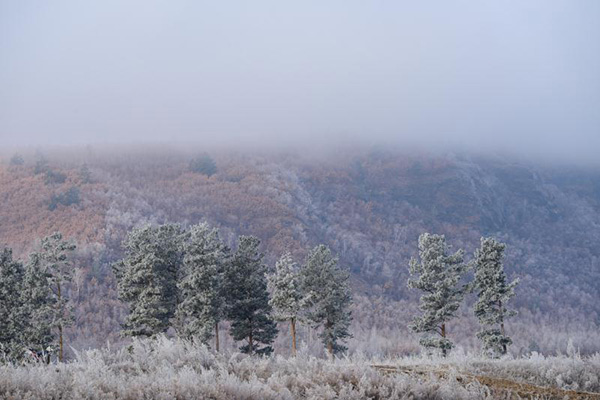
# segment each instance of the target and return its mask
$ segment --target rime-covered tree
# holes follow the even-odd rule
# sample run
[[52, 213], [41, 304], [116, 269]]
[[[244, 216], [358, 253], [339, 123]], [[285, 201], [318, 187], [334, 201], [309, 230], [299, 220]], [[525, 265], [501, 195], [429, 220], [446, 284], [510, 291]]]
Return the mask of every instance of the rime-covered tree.
[[460, 281], [469, 267], [463, 262], [463, 251], [459, 250], [452, 254], [448, 254], [449, 248], [443, 235], [425, 233], [419, 236], [418, 244], [420, 261], [411, 258], [409, 269], [412, 278], [408, 280], [408, 287], [418, 289], [424, 292], [420, 299], [419, 307], [423, 314], [414, 318], [410, 327], [414, 332], [426, 334], [420, 339], [420, 344], [428, 349], [438, 348], [444, 356], [453, 347], [452, 343], [448, 338], [447, 322], [454, 317], [468, 289], [468, 285], [462, 285]]
[[25, 274], [22, 263], [12, 258], [12, 249], [5, 248], [0, 253], [0, 351], [4, 360], [15, 360], [24, 350], [23, 336], [28, 320], [23, 302], [22, 289]]
[[348, 330], [351, 320], [351, 313], [349, 309], [352, 299], [349, 283], [349, 273], [339, 267], [337, 257], [333, 256], [329, 248], [324, 245], [319, 245], [310, 252], [305, 265], [301, 273], [303, 290], [306, 294], [306, 302], [309, 308], [307, 316], [314, 326], [322, 328], [320, 337], [328, 352], [332, 357], [334, 353], [344, 352], [347, 348], [339, 342], [351, 336]]
[[228, 258], [228, 249], [220, 240], [218, 230], [205, 223], [202, 223], [191, 227], [185, 242], [183, 264], [178, 284], [180, 301], [177, 308], [178, 331], [183, 337], [197, 338], [206, 344], [214, 335], [215, 339], [215, 349], [219, 352], [219, 323], [224, 316], [223, 274]]
[[514, 290], [518, 283], [517, 279], [508, 284], [503, 264], [504, 253], [506, 245], [492, 238], [481, 238], [480, 248], [475, 251], [473, 263], [475, 274], [474, 287], [478, 294], [478, 299], [474, 307], [474, 312], [482, 326], [482, 330], [477, 333], [477, 337], [482, 340], [484, 352], [493, 357], [506, 354], [508, 345], [513, 341], [506, 335], [504, 323], [507, 318], [516, 314], [516, 312], [506, 307], [507, 302], [515, 295]]
[[232, 258], [231, 262], [226, 271], [225, 280], [227, 299], [227, 316], [231, 323], [230, 333], [236, 341], [246, 340], [247, 344], [239, 348], [244, 353], [270, 354], [273, 350], [271, 345], [278, 333], [276, 325], [270, 314], [272, 310], [269, 304], [269, 295], [267, 290], [266, 267], [263, 263], [263, 256], [259, 251], [260, 240], [252, 236], [240, 236], [237, 249]]
[[207, 154], [201, 154], [190, 161], [189, 167], [192, 172], [200, 173], [205, 175], [209, 177], [213, 175], [217, 172], [217, 167], [215, 161]]
[[271, 298], [269, 302], [273, 309], [273, 315], [276, 320], [281, 321], [289, 321], [292, 339], [292, 354], [296, 356], [296, 324], [301, 317], [304, 307], [305, 302], [298, 271], [296, 264], [293, 260], [290, 253], [285, 253], [276, 263], [274, 273], [268, 276], [268, 287], [271, 294]]
[[30, 255], [29, 260], [25, 266], [24, 283], [22, 287], [22, 293], [25, 309], [25, 314], [28, 318], [28, 322], [25, 327], [23, 336], [24, 344], [27, 348], [34, 349], [39, 352], [44, 351], [55, 343], [55, 336], [52, 331], [53, 329], [54, 315], [56, 311], [57, 299], [49, 283], [51, 277], [49, 273], [43, 265], [40, 253], [35, 252]]
[[183, 234], [179, 225], [167, 224], [154, 227], [150, 226], [136, 228], [129, 232], [123, 244], [125, 249], [125, 257], [113, 265], [113, 270], [118, 281], [118, 287], [119, 297], [129, 305], [130, 311], [123, 326], [123, 334], [131, 336], [144, 336], [151, 337], [167, 330], [171, 325], [171, 319], [174, 317], [178, 301], [177, 278], [182, 262], [181, 239]]
[[71, 305], [65, 291], [65, 284], [71, 280], [73, 270], [73, 266], [69, 259], [69, 254], [76, 248], [75, 244], [65, 240], [60, 232], [56, 232], [51, 235], [42, 239], [40, 249], [35, 256], [47, 278], [55, 300], [53, 306], [54, 311], [52, 324], [58, 333], [59, 360], [63, 362], [64, 356], [64, 328], [72, 324], [73, 320], [73, 314]]

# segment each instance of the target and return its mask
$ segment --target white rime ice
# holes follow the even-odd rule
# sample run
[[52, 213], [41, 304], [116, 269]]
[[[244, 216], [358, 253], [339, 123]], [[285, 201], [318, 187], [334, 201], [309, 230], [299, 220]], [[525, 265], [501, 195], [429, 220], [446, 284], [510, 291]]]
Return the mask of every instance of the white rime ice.
[[418, 244], [420, 261], [411, 258], [409, 269], [412, 278], [408, 280], [408, 286], [425, 292], [420, 299], [419, 307], [423, 314], [414, 318], [410, 328], [415, 332], [425, 334], [420, 340], [420, 344], [427, 349], [440, 349], [444, 357], [454, 344], [448, 339], [447, 321], [453, 318], [463, 299], [469, 285], [460, 285], [461, 279], [468, 268], [463, 261], [463, 251], [459, 249], [456, 253], [447, 255], [449, 248], [443, 235], [425, 233], [420, 235]]
[[72, 243], [64, 240], [60, 232], [57, 232], [41, 240], [41, 248], [37, 255], [42, 271], [46, 274], [54, 299], [53, 306], [47, 309], [52, 312], [52, 328], [56, 330], [58, 338], [58, 356], [60, 361], [63, 361], [64, 343], [64, 328], [72, 324], [74, 319], [72, 307], [65, 293], [65, 284], [71, 281], [73, 267], [68, 257], [69, 253], [75, 250], [76, 246]]
[[482, 330], [476, 334], [483, 343], [483, 349], [485, 353], [493, 357], [506, 354], [507, 348], [513, 341], [506, 335], [504, 323], [507, 318], [517, 313], [506, 308], [507, 302], [515, 295], [514, 289], [518, 283], [518, 278], [508, 285], [503, 263], [505, 245], [492, 238], [481, 238], [480, 248], [475, 251], [473, 264], [475, 271], [474, 287], [478, 294], [478, 299], [474, 307], [474, 312], [482, 326]]
[[300, 278], [297, 266], [289, 252], [283, 255], [276, 263], [274, 273], [268, 276], [268, 286], [271, 296], [269, 303], [273, 309], [273, 316], [278, 321], [289, 321], [292, 338], [292, 354], [296, 355], [296, 324], [301, 317], [304, 307], [304, 297], [300, 282]]

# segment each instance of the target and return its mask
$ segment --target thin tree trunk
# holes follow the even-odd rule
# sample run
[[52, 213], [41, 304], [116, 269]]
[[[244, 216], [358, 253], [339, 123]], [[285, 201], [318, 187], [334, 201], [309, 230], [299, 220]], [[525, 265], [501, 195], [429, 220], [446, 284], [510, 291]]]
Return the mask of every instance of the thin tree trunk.
[[[500, 299], [498, 302], [499, 307], [499, 311], [501, 315], [501, 320], [500, 318], [501, 324], [500, 322], [501, 331], [501, 335], [504, 336], [505, 336], [505, 330], [503, 318], [502, 303], [502, 302]], [[501, 354], [506, 354], [507, 352], [507, 347], [505, 343], [503, 343], [502, 348], [503, 353]]]
[[[446, 327], [444, 322], [441, 327], [441, 334], [442, 338], [446, 338]], [[442, 353], [445, 358], [447, 354], [447, 351], [445, 347], [443, 348], [442, 349]]]
[[[333, 341], [329, 338], [327, 344], [327, 350], [331, 358], [333, 358]], [[331, 323], [329, 322], [327, 322], [325, 326], [326, 331], [331, 329]]]
[[[59, 332], [59, 361], [62, 362], [63, 360], [63, 327], [61, 322], [58, 326]], [[58, 303], [59, 311], [63, 311], [59, 308], [61, 308], [61, 287], [60, 282], [57, 282], [57, 291]]]
[[253, 337], [252, 333], [250, 333], [249, 338], [249, 354], [253, 354]]
[[216, 352], [219, 352], [219, 324], [217, 321], [215, 324], [215, 348]]
[[296, 319], [294, 318], [292, 318], [290, 322], [291, 322], [292, 345], [292, 355], [295, 357], [297, 353], [296, 338]]

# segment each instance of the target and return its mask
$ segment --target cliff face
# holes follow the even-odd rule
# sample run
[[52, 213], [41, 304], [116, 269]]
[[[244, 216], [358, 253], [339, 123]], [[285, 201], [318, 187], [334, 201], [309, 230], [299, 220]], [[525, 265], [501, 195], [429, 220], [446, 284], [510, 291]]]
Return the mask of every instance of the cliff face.
[[[48, 168], [65, 175], [64, 182], [52, 182], [42, 173], [35, 175], [32, 160], [22, 166], [0, 166], [0, 245], [12, 246], [18, 255], [25, 255], [38, 238], [58, 229], [79, 242], [78, 266], [82, 268], [80, 287], [73, 287], [83, 305], [82, 317], [90, 312], [109, 312], [114, 320], [121, 319], [123, 311], [114, 301], [108, 308], [99, 297], [97, 306], [90, 306], [85, 294], [115, 299], [109, 262], [120, 256], [120, 243], [128, 229], [138, 224], [169, 222], [192, 224], [203, 220], [220, 227], [224, 238], [233, 246], [237, 234], [255, 234], [261, 238], [270, 263], [287, 249], [301, 261], [309, 248], [319, 243], [328, 243], [353, 274], [357, 292], [399, 300], [415, 300], [417, 296], [406, 289], [408, 259], [416, 254], [417, 235], [425, 231], [443, 233], [455, 248], [464, 248], [470, 258], [482, 235], [493, 235], [508, 244], [506, 266], [510, 276], [521, 276], [516, 306], [548, 315], [584, 315], [597, 325], [600, 305], [600, 171], [539, 166], [504, 159], [449, 155], [410, 155], [393, 152], [358, 152], [335, 157], [302, 157], [296, 154], [254, 154], [214, 153], [218, 173], [210, 177], [188, 171], [190, 153], [168, 150], [149, 153], [93, 154], [48, 154]], [[79, 193], [78, 203], [59, 204], [51, 211], [50, 202], [75, 187]], [[81, 166], [85, 160], [90, 176], [83, 176]], [[99, 329], [116, 330], [116, 322]]]

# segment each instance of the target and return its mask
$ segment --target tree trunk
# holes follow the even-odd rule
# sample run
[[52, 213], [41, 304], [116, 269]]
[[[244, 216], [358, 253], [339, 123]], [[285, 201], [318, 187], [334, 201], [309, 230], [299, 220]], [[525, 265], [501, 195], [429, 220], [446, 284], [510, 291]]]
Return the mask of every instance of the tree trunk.
[[[333, 358], [333, 342], [331, 338], [329, 338], [327, 342], [327, 350], [331, 358]], [[331, 325], [333, 325], [329, 322], [328, 321], [325, 325], [326, 332], [327, 330], [328, 332], [331, 328]]]
[[[499, 308], [499, 312], [501, 316], [500, 319], [501, 323], [500, 321], [501, 335], [504, 336], [505, 336], [505, 330], [503, 317], [502, 302], [500, 299], [498, 302]], [[507, 352], [507, 347], [505, 343], [503, 343], [502, 348], [502, 354], [506, 354]]]
[[292, 345], [292, 354], [295, 358], [297, 352], [296, 339], [296, 319], [294, 318], [292, 318], [290, 322], [291, 322]]
[[[62, 362], [63, 360], [63, 328], [62, 323], [59, 323], [58, 327], [59, 331], [59, 361]], [[63, 311], [61, 309], [61, 287], [60, 282], [57, 282], [57, 291], [58, 303], [59, 311]]]
[[249, 354], [253, 354], [253, 336], [251, 332], [248, 339], [249, 345]]
[[[441, 334], [442, 338], [446, 338], [446, 327], [444, 322], [441, 326]], [[445, 347], [443, 348], [442, 349], [442, 353], [443, 357], [446, 357], [447, 353], [447, 351]]]
[[216, 352], [219, 352], [219, 326], [218, 322], [216, 323], [215, 324], [215, 348]]

